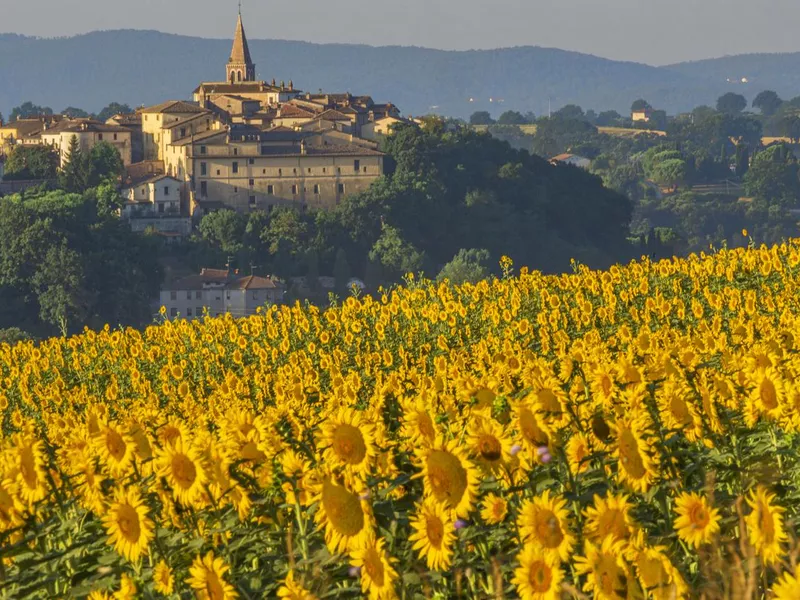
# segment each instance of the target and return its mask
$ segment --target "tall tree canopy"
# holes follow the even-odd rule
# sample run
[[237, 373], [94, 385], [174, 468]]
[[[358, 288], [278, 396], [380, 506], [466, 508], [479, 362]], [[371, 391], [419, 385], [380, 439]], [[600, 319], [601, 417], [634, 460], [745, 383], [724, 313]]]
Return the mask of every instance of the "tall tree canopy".
[[19, 106], [13, 108], [9, 118], [11, 122], [21, 119], [41, 116], [42, 115], [53, 115], [53, 110], [49, 107], [36, 105], [29, 101], [27, 101]]

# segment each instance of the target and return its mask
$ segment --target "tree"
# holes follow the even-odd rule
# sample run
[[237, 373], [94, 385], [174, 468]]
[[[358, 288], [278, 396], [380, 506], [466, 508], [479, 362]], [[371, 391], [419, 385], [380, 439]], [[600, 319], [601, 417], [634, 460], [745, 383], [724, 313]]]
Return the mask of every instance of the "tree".
[[14, 345], [20, 342], [26, 341], [31, 339], [30, 335], [18, 327], [10, 327], [8, 328], [0, 329], [0, 345], [5, 344]]
[[622, 117], [617, 111], [613, 110], [600, 112], [595, 120], [595, 125], [602, 127], [605, 126], [610, 126], [617, 125], [622, 118]]
[[384, 268], [397, 275], [416, 272], [423, 266], [424, 255], [411, 244], [403, 239], [398, 229], [388, 225], [383, 228], [381, 235], [375, 243], [369, 255], [370, 260], [380, 263]]
[[574, 104], [567, 104], [552, 114], [554, 118], [565, 120], [583, 120], [585, 116], [583, 109], [579, 106]]
[[204, 215], [198, 227], [202, 238], [226, 255], [231, 256], [238, 255], [242, 248], [242, 243], [246, 226], [246, 217], [240, 213], [229, 209], [223, 209]]
[[461, 249], [452, 260], [443, 267], [436, 279], [438, 283], [446, 280], [453, 285], [460, 285], [466, 283], [476, 283], [488, 276], [488, 271], [485, 265], [489, 259], [489, 252], [484, 249], [470, 249], [472, 250]]
[[110, 118], [118, 114], [128, 114], [134, 112], [130, 106], [126, 104], [121, 104], [116, 102], [112, 102], [98, 113], [97, 120], [101, 122], [105, 122]]
[[742, 112], [747, 106], [747, 102], [744, 96], [732, 92], [728, 92], [718, 98], [716, 106], [717, 111], [731, 115], [736, 115]]
[[501, 114], [497, 122], [500, 125], [520, 125], [528, 123], [527, 119], [519, 112], [510, 110]]
[[749, 168], [749, 151], [746, 144], [736, 144], [735, 163], [735, 171], [737, 176], [742, 177], [746, 174]]
[[87, 291], [83, 287], [85, 277], [80, 255], [65, 244], [48, 248], [43, 261], [32, 278], [32, 283], [37, 293], [41, 319], [45, 322], [57, 326], [63, 336], [67, 335], [69, 323], [84, 323], [87, 315], [87, 310], [90, 303]]
[[89, 155], [83, 152], [79, 144], [77, 136], [73, 135], [70, 140], [62, 169], [59, 175], [59, 183], [60, 187], [68, 192], [80, 193], [88, 189], [91, 180], [92, 172], [92, 167]]
[[774, 115], [781, 106], [783, 102], [775, 91], [769, 90], [764, 90], [755, 97], [752, 103], [752, 108], [758, 108], [764, 116], [768, 117]]
[[18, 106], [13, 108], [10, 117], [10, 121], [13, 122], [19, 119], [38, 117], [44, 115], [53, 115], [53, 110], [49, 107], [36, 105], [29, 101], [28, 101]]
[[747, 173], [744, 178], [745, 190], [748, 196], [754, 197], [761, 206], [777, 205], [786, 207], [796, 205], [800, 194], [800, 181], [798, 177], [798, 164], [790, 148], [784, 144], [776, 144], [757, 154], [754, 158]]
[[108, 142], [103, 141], [94, 145], [89, 154], [89, 159], [91, 164], [90, 185], [94, 186], [99, 185], [101, 181], [109, 178], [117, 181], [122, 174], [124, 168], [122, 160], [120, 155], [116, 148]]
[[70, 106], [62, 110], [61, 114], [71, 118], [89, 118], [89, 113], [82, 109]]
[[631, 112], [639, 112], [652, 109], [651, 105], [645, 100], [640, 98], [634, 101], [631, 106]]
[[658, 183], [665, 185], [675, 186], [685, 182], [687, 175], [687, 165], [686, 161], [680, 158], [671, 158], [660, 162], [653, 168], [653, 179]]
[[57, 153], [47, 146], [39, 146], [15, 145], [9, 154], [5, 166], [5, 178], [9, 180], [32, 180], [37, 179], [52, 180], [56, 178], [59, 159]]
[[496, 123], [488, 111], [478, 111], [472, 114], [469, 121], [471, 125], [490, 125]]
[[351, 277], [350, 267], [347, 260], [346, 252], [341, 248], [337, 250], [333, 271], [333, 273], [335, 284], [335, 293], [341, 297], [346, 296], [348, 283]]

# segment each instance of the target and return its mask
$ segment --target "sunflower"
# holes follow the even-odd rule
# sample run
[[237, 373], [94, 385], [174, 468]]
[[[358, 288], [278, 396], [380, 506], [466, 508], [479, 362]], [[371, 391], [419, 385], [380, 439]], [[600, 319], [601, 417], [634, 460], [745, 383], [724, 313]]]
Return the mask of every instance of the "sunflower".
[[694, 493], [682, 493], [676, 499], [676, 506], [675, 511], [678, 517], [673, 523], [680, 539], [696, 549], [702, 545], [709, 543], [715, 534], [719, 532], [720, 515], [718, 509], [710, 508], [706, 498]]
[[116, 425], [101, 421], [98, 425], [98, 430], [92, 438], [92, 443], [101, 460], [108, 470], [112, 477], [119, 478], [125, 475], [130, 471], [136, 448], [133, 438]]
[[325, 541], [331, 553], [343, 552], [357, 544], [371, 531], [372, 525], [371, 513], [365, 496], [361, 496], [344, 485], [340, 485], [333, 481], [329, 476], [325, 476], [315, 487], [317, 488], [314, 500], [319, 504], [315, 519], [319, 526], [325, 528]]
[[583, 586], [583, 591], [594, 592], [593, 597], [597, 600], [625, 600], [628, 596], [628, 580], [630, 575], [629, 570], [623, 558], [624, 546], [622, 542], [616, 542], [608, 535], [599, 546], [588, 540], [585, 541], [584, 556], [575, 556], [574, 561], [575, 570], [577, 574], [586, 576], [586, 581]]
[[611, 537], [616, 541], [626, 541], [630, 536], [633, 524], [630, 514], [632, 507], [625, 494], [609, 494], [606, 498], [602, 498], [598, 495], [594, 495], [594, 506], [585, 508], [584, 513], [586, 520], [584, 527], [585, 536], [590, 540], [599, 544], [606, 537]]
[[424, 479], [426, 496], [430, 497], [454, 510], [459, 517], [466, 517], [472, 509], [477, 492], [479, 477], [476, 469], [470, 461], [465, 457], [464, 452], [459, 446], [455, 439], [445, 443], [440, 437], [431, 448], [425, 448], [420, 451], [422, 462], [422, 475]]
[[649, 547], [637, 552], [635, 560], [639, 581], [643, 589], [656, 600], [677, 600], [685, 597], [687, 590], [687, 586], [681, 574], [674, 566], [666, 555], [664, 547]]
[[143, 554], [147, 553], [149, 544], [154, 535], [154, 524], [147, 516], [147, 508], [137, 488], [131, 487], [126, 490], [119, 488], [115, 491], [113, 500], [102, 520], [109, 536], [109, 544], [113, 545], [116, 551], [130, 561], [135, 562]]
[[409, 541], [414, 543], [413, 549], [418, 551], [420, 558], [425, 560], [429, 569], [443, 571], [449, 568], [453, 552], [453, 545], [455, 540], [454, 523], [451, 516], [451, 512], [435, 501], [428, 499], [417, 506], [416, 513], [410, 520], [413, 531], [409, 537]]
[[353, 475], [365, 478], [368, 474], [377, 453], [374, 440], [375, 429], [373, 425], [368, 424], [363, 414], [350, 408], [342, 408], [336, 414], [329, 417], [320, 425], [318, 436], [318, 446], [324, 449], [322, 455], [327, 464], [336, 467], [342, 467], [347, 475]]
[[153, 573], [154, 589], [161, 594], [168, 596], [172, 594], [174, 589], [174, 578], [172, 570], [164, 560], [160, 560], [157, 564], [154, 569]]
[[384, 548], [385, 544], [383, 538], [376, 538], [373, 533], [369, 533], [351, 552], [351, 564], [360, 571], [362, 593], [372, 600], [387, 600], [396, 598], [394, 584], [397, 578], [397, 573], [391, 565], [391, 561]]
[[127, 574], [123, 573], [120, 579], [120, 588], [113, 595], [114, 600], [135, 600], [137, 597], [137, 586], [131, 577]]
[[477, 416], [468, 426], [467, 442], [471, 455], [485, 473], [499, 475], [502, 471], [506, 459], [510, 456], [511, 444], [504, 430], [503, 426], [493, 419], [486, 417]]
[[756, 490], [751, 491], [746, 500], [752, 511], [745, 519], [750, 541], [765, 564], [772, 564], [778, 562], [783, 554], [781, 546], [788, 538], [784, 528], [783, 508], [773, 504], [775, 494], [768, 492], [763, 486], [759, 485]]
[[190, 576], [185, 582], [195, 591], [196, 599], [201, 600], [232, 600], [239, 597], [232, 586], [223, 578], [230, 568], [221, 557], [215, 557], [213, 551], [209, 551], [204, 557], [196, 556], [189, 570]]
[[504, 521], [508, 513], [508, 508], [506, 500], [490, 492], [485, 498], [482, 504], [481, 517], [487, 524], [494, 525], [498, 524]]
[[24, 508], [17, 495], [17, 487], [15, 483], [9, 479], [2, 479], [0, 482], [0, 532], [10, 529], [22, 524], [24, 520], [22, 515]]
[[618, 420], [614, 427], [616, 431], [616, 446], [613, 452], [618, 459], [617, 475], [622, 483], [627, 483], [634, 491], [645, 493], [656, 478], [655, 462], [652, 458], [647, 443], [643, 437], [647, 430], [644, 417], [624, 417]]
[[800, 598], [800, 566], [796, 566], [793, 572], [784, 572], [775, 583], [772, 588], [772, 600], [795, 600]]
[[521, 600], [558, 600], [561, 596], [561, 582], [563, 578], [563, 573], [557, 560], [545, 553], [538, 547], [532, 544], [526, 544], [523, 549], [517, 556], [519, 566], [515, 569], [512, 581]]
[[18, 435], [13, 437], [14, 443], [13, 448], [14, 452], [16, 476], [16, 489], [18, 497], [29, 507], [45, 498], [47, 494], [47, 487], [45, 477], [43, 446], [42, 441]]
[[414, 445], [421, 444], [427, 446], [433, 445], [439, 433], [439, 429], [432, 415], [429, 405], [424, 395], [413, 402], [408, 402], [404, 409], [402, 418], [403, 422], [402, 429], [402, 433]]
[[775, 368], [770, 366], [764, 369], [758, 369], [748, 374], [755, 385], [748, 398], [744, 409], [747, 425], [753, 427], [761, 415], [772, 421], [779, 421], [787, 403], [786, 396], [786, 384]]
[[277, 598], [284, 600], [317, 600], [317, 597], [306, 589], [301, 583], [295, 580], [294, 574], [294, 570], [290, 569], [277, 592]]
[[591, 453], [587, 438], [583, 433], [579, 432], [572, 435], [566, 445], [566, 455], [569, 467], [574, 476], [587, 471], [589, 467], [589, 462], [588, 458]]
[[172, 490], [174, 499], [187, 506], [195, 504], [203, 492], [203, 486], [208, 480], [207, 472], [202, 460], [201, 453], [190, 443], [184, 442], [182, 438], [176, 438], [173, 444], [165, 446], [157, 454], [158, 475], [165, 478]]
[[535, 544], [542, 548], [544, 552], [562, 561], [568, 560], [574, 544], [575, 539], [570, 530], [570, 521], [568, 513], [566, 499], [550, 496], [549, 490], [545, 490], [542, 494], [524, 502], [520, 510], [518, 525], [523, 542]]

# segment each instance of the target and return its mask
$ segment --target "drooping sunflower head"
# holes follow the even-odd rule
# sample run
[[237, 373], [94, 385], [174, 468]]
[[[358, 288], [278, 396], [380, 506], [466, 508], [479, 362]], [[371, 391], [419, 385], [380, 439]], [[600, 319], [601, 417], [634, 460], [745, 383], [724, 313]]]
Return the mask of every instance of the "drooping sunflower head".
[[746, 500], [752, 511], [745, 518], [749, 540], [765, 564], [773, 564], [779, 561], [784, 553], [782, 546], [787, 539], [787, 535], [784, 526], [784, 515], [785, 509], [775, 504], [775, 494], [770, 492], [763, 486], [759, 485], [755, 490], [751, 491]]
[[408, 540], [414, 543], [413, 547], [418, 553], [420, 558], [426, 561], [428, 568], [441, 571], [449, 568], [453, 550], [453, 544], [455, 540], [453, 512], [430, 498], [417, 505], [416, 514], [411, 518], [412, 532]]
[[372, 517], [371, 510], [365, 495], [351, 489], [344, 483], [338, 483], [329, 475], [325, 475], [315, 486], [313, 501], [317, 503], [318, 507], [315, 519], [320, 527], [324, 527], [326, 543], [330, 552], [334, 553], [346, 551], [361, 541], [372, 529]]
[[618, 541], [626, 541], [630, 536], [633, 523], [630, 514], [632, 507], [626, 495], [622, 494], [609, 494], [605, 498], [595, 495], [593, 505], [585, 509], [584, 514], [586, 518], [584, 529], [586, 537], [596, 543], [601, 543], [604, 538], [609, 536]]
[[350, 552], [351, 564], [360, 570], [362, 593], [374, 600], [388, 600], [395, 597], [394, 586], [398, 574], [393, 567], [384, 547], [386, 542], [381, 538], [377, 538], [373, 533], [369, 533]]
[[445, 442], [439, 438], [433, 447], [421, 450], [422, 466], [422, 475], [424, 479], [426, 497], [431, 497], [436, 501], [455, 511], [459, 517], [466, 517], [473, 508], [477, 492], [479, 477], [477, 470], [474, 466], [466, 457], [465, 453], [456, 440]]
[[130, 561], [135, 562], [142, 555], [147, 553], [150, 542], [154, 534], [154, 525], [147, 515], [147, 507], [138, 490], [133, 487], [126, 489], [119, 488], [115, 491], [113, 499], [103, 519], [103, 523], [109, 536], [109, 544], [114, 546], [116, 551]]
[[190, 443], [186, 443], [178, 437], [172, 445], [168, 445], [161, 449], [157, 456], [158, 474], [165, 478], [173, 493], [173, 497], [178, 501], [187, 506], [192, 505], [198, 502], [203, 492], [203, 486], [208, 480], [208, 474], [201, 452]]

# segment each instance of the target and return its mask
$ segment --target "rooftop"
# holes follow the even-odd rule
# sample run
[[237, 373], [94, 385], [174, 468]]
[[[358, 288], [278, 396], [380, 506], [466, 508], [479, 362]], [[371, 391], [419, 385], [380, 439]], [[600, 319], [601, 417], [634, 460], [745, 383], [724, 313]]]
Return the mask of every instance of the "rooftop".
[[172, 100], [148, 107], [141, 110], [142, 113], [163, 113], [168, 114], [195, 113], [206, 112], [206, 110], [197, 104], [180, 100]]

